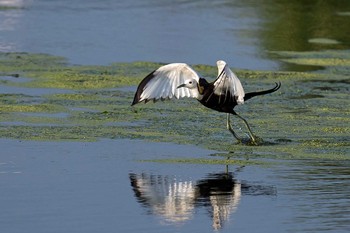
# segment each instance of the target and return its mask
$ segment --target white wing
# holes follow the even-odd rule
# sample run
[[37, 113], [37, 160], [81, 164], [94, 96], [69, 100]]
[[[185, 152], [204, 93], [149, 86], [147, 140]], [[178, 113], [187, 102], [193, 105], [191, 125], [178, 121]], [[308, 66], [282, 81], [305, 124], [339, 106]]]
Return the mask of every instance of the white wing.
[[214, 83], [214, 93], [218, 95], [225, 95], [229, 92], [232, 96], [232, 97], [236, 99], [237, 103], [238, 104], [242, 104], [244, 103], [244, 99], [245, 93], [241, 83], [237, 76], [233, 73], [227, 65], [225, 61], [219, 60], [218, 62], [217, 60], [218, 72], [218, 76]]
[[172, 63], [167, 65], [162, 66], [153, 72], [149, 74], [146, 78], [142, 80], [138, 87], [134, 98], [133, 105], [140, 102], [145, 101], [153, 100], [155, 101], [161, 99], [161, 100], [173, 98], [173, 97], [178, 98], [188, 97], [197, 98], [199, 94], [197, 87], [193, 89], [185, 88], [176, 88], [185, 83], [190, 79], [199, 82], [199, 75], [190, 67], [184, 63]]

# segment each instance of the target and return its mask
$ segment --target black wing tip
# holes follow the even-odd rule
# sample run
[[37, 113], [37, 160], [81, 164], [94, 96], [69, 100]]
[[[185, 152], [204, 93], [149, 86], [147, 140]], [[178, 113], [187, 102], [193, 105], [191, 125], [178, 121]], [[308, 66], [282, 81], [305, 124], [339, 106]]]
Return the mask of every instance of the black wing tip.
[[140, 99], [141, 92], [140, 94], [138, 89], [137, 92], [136, 92], [132, 103], [131, 106], [133, 106], [141, 102]]
[[150, 101], [151, 100], [145, 99], [147, 100], [141, 100], [143, 101], [138, 100], [134, 100], [131, 105], [132, 106], [136, 105], [137, 104], [142, 103], [142, 102], [146, 104], [146, 103]]
[[[149, 81], [153, 78], [154, 78], [155, 74], [154, 73], [158, 70], [156, 69], [150, 73], [140, 82], [138, 86], [132, 103], [131, 106], [135, 105], [143, 101], [140, 101], [140, 97], [142, 93], [144, 88]], [[145, 103], [147, 102], [146, 100]]]
[[137, 104], [142, 103], [142, 102], [146, 104], [147, 103], [153, 101], [151, 102], [155, 103], [159, 101], [163, 101], [171, 99], [172, 98], [166, 97], [167, 98], [160, 97], [162, 98], [158, 98], [146, 99], [140, 101], [140, 99], [137, 99], [135, 98], [132, 103], [131, 106], [133, 106]]

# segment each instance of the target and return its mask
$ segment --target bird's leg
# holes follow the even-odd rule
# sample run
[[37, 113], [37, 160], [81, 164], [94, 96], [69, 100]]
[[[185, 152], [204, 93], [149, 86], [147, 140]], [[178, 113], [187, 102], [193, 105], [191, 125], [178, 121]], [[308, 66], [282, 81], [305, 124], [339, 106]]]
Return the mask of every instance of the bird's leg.
[[238, 141], [241, 142], [241, 140], [238, 136], [234, 131], [230, 123], [230, 113], [227, 113], [227, 128]]
[[250, 138], [252, 142], [253, 143], [255, 144], [256, 143], [256, 139], [252, 132], [248, 123], [244, 118], [237, 114], [236, 115], [237, 117], [241, 119], [242, 119], [245, 124], [245, 125], [248, 130]]

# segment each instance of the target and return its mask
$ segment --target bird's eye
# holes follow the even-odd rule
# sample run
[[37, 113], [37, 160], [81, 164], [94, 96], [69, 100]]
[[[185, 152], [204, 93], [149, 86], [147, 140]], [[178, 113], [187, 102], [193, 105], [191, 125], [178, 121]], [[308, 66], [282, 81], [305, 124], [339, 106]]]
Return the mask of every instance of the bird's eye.
[[192, 81], [190, 81], [189, 84], [192, 84]]

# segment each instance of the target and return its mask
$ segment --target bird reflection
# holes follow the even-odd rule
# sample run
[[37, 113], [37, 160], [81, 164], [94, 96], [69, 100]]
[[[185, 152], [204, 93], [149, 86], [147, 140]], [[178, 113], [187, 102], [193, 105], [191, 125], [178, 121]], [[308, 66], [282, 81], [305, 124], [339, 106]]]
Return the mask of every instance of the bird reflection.
[[193, 213], [195, 197], [195, 187], [191, 181], [179, 181], [174, 177], [169, 176], [151, 175], [143, 173], [141, 175], [131, 174], [129, 176], [137, 200], [145, 206], [150, 207], [153, 213], [162, 216], [167, 222], [183, 222], [190, 219]]
[[212, 217], [212, 225], [215, 230], [221, 229], [225, 221], [229, 219], [230, 214], [235, 212], [240, 201], [241, 197], [241, 183], [234, 179], [232, 173], [220, 173], [216, 174], [211, 174], [205, 179], [198, 181], [196, 187], [196, 193], [197, 201], [207, 207], [211, 217]]
[[218, 230], [222, 228], [224, 224], [237, 209], [242, 195], [276, 195], [275, 187], [259, 185], [250, 185], [245, 182], [241, 182], [233, 178], [233, 173], [217, 173], [209, 174], [203, 179], [196, 181], [186, 180], [182, 180], [175, 176], [166, 176], [143, 173], [139, 174], [130, 173], [129, 177], [136, 199], [140, 203], [151, 213], [162, 217], [165, 222], [178, 224], [191, 220], [195, 212], [195, 208], [205, 208], [212, 220], [212, 225], [213, 229]]

